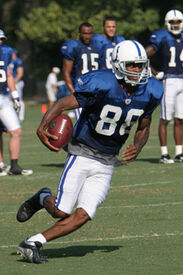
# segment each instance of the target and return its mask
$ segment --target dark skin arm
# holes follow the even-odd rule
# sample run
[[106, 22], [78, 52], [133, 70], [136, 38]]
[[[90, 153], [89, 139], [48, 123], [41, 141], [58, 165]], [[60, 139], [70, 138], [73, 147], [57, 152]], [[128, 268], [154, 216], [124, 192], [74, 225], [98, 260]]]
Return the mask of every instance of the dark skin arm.
[[125, 162], [130, 162], [136, 159], [143, 147], [146, 143], [148, 139], [150, 130], [151, 118], [144, 118], [140, 120], [139, 123], [137, 130], [134, 137], [134, 144], [132, 145], [127, 145], [126, 150], [122, 153], [122, 157]]
[[[147, 55], [150, 59], [156, 52], [157, 51], [153, 48], [155, 47], [152, 47], [150, 44], [149, 46], [147, 46], [145, 50], [146, 50]], [[151, 69], [154, 76], [155, 74], [156, 76], [157, 72], [151, 65]]]
[[47, 130], [49, 125], [52, 120], [53, 119], [62, 113], [66, 110], [74, 109], [79, 107], [79, 105], [74, 95], [72, 94], [70, 95], [65, 97], [56, 102], [47, 112], [44, 116], [37, 130], [37, 134], [42, 143], [49, 149], [52, 151], [59, 151], [59, 148], [57, 148], [50, 144], [49, 139], [51, 138], [56, 140], [59, 139], [55, 136], [50, 134]]
[[74, 88], [73, 83], [71, 77], [71, 72], [73, 67], [74, 61], [72, 60], [64, 59], [63, 62], [63, 69], [62, 67], [63, 75], [64, 79], [67, 86], [71, 93], [74, 93]]

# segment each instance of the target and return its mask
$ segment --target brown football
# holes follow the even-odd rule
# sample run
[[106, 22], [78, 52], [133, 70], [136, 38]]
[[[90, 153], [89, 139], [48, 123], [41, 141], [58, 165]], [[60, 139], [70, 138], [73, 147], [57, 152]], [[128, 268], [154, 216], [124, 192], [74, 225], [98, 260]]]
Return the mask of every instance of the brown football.
[[67, 114], [62, 114], [52, 120], [49, 125], [48, 130], [49, 133], [54, 135], [58, 137], [58, 140], [56, 140], [50, 139], [50, 143], [55, 147], [57, 148], [61, 148], [68, 144], [69, 141], [71, 140], [73, 131], [73, 124], [70, 118]]

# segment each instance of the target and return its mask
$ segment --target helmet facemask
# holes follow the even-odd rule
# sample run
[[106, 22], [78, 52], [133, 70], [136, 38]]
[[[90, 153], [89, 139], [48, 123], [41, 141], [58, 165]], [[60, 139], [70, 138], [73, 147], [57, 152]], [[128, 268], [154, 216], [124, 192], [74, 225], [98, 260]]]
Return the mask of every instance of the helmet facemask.
[[[113, 52], [112, 58], [112, 62], [113, 72], [118, 80], [123, 79], [124, 79], [124, 81], [132, 86], [134, 86], [142, 84], [146, 84], [150, 75], [150, 72], [149, 61], [146, 54], [145, 50], [141, 44], [136, 41], [126, 40], [116, 45], [116, 46]], [[139, 66], [143, 69], [141, 71], [137, 71], [133, 70], [133, 71], [127, 69], [127, 67], [130, 63], [133, 67]]]
[[180, 34], [183, 28], [183, 22], [179, 20], [177, 20], [177, 24], [175, 24], [171, 22], [173, 20], [171, 20], [167, 22], [166, 25], [168, 29], [168, 31], [175, 35], [176, 35]]
[[[140, 84], [145, 84], [148, 82], [149, 72], [149, 60], [142, 60], [138, 61], [135, 61], [137, 62], [131, 61], [126, 61], [119, 63], [119, 67], [118, 69], [121, 74], [123, 74], [123, 79], [124, 77], [125, 82], [130, 84], [133, 86]], [[136, 64], [138, 67], [138, 64], [141, 65], [142, 71], [139, 72], [127, 70], [127, 68], [129, 64]], [[135, 78], [136, 79], [131, 79], [131, 78]]]
[[180, 11], [176, 10], [171, 10], [166, 14], [165, 19], [165, 24], [169, 32], [173, 34], [174, 35], [178, 35], [182, 32], [183, 28], [183, 15]]

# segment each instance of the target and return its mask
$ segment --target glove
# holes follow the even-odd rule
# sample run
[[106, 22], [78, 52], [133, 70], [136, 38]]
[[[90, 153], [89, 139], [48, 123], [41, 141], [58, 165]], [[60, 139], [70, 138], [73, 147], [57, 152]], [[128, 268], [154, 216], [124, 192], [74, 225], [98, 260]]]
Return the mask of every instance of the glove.
[[164, 72], [158, 72], [155, 77], [157, 78], [155, 79], [162, 80], [164, 76]]
[[18, 92], [16, 90], [12, 92], [11, 91], [11, 95], [13, 100], [13, 105], [16, 112], [19, 112], [20, 110], [20, 105]]

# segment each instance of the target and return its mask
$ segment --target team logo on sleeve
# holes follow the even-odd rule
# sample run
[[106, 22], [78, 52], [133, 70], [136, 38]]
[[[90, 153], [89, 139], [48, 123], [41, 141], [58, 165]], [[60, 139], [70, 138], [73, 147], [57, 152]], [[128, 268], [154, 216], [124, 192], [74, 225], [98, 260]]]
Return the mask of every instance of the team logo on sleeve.
[[78, 78], [78, 83], [81, 85], [83, 85], [83, 80], [82, 82], [81, 78]]
[[126, 105], [129, 105], [131, 103], [131, 99], [126, 99], [125, 102]]

